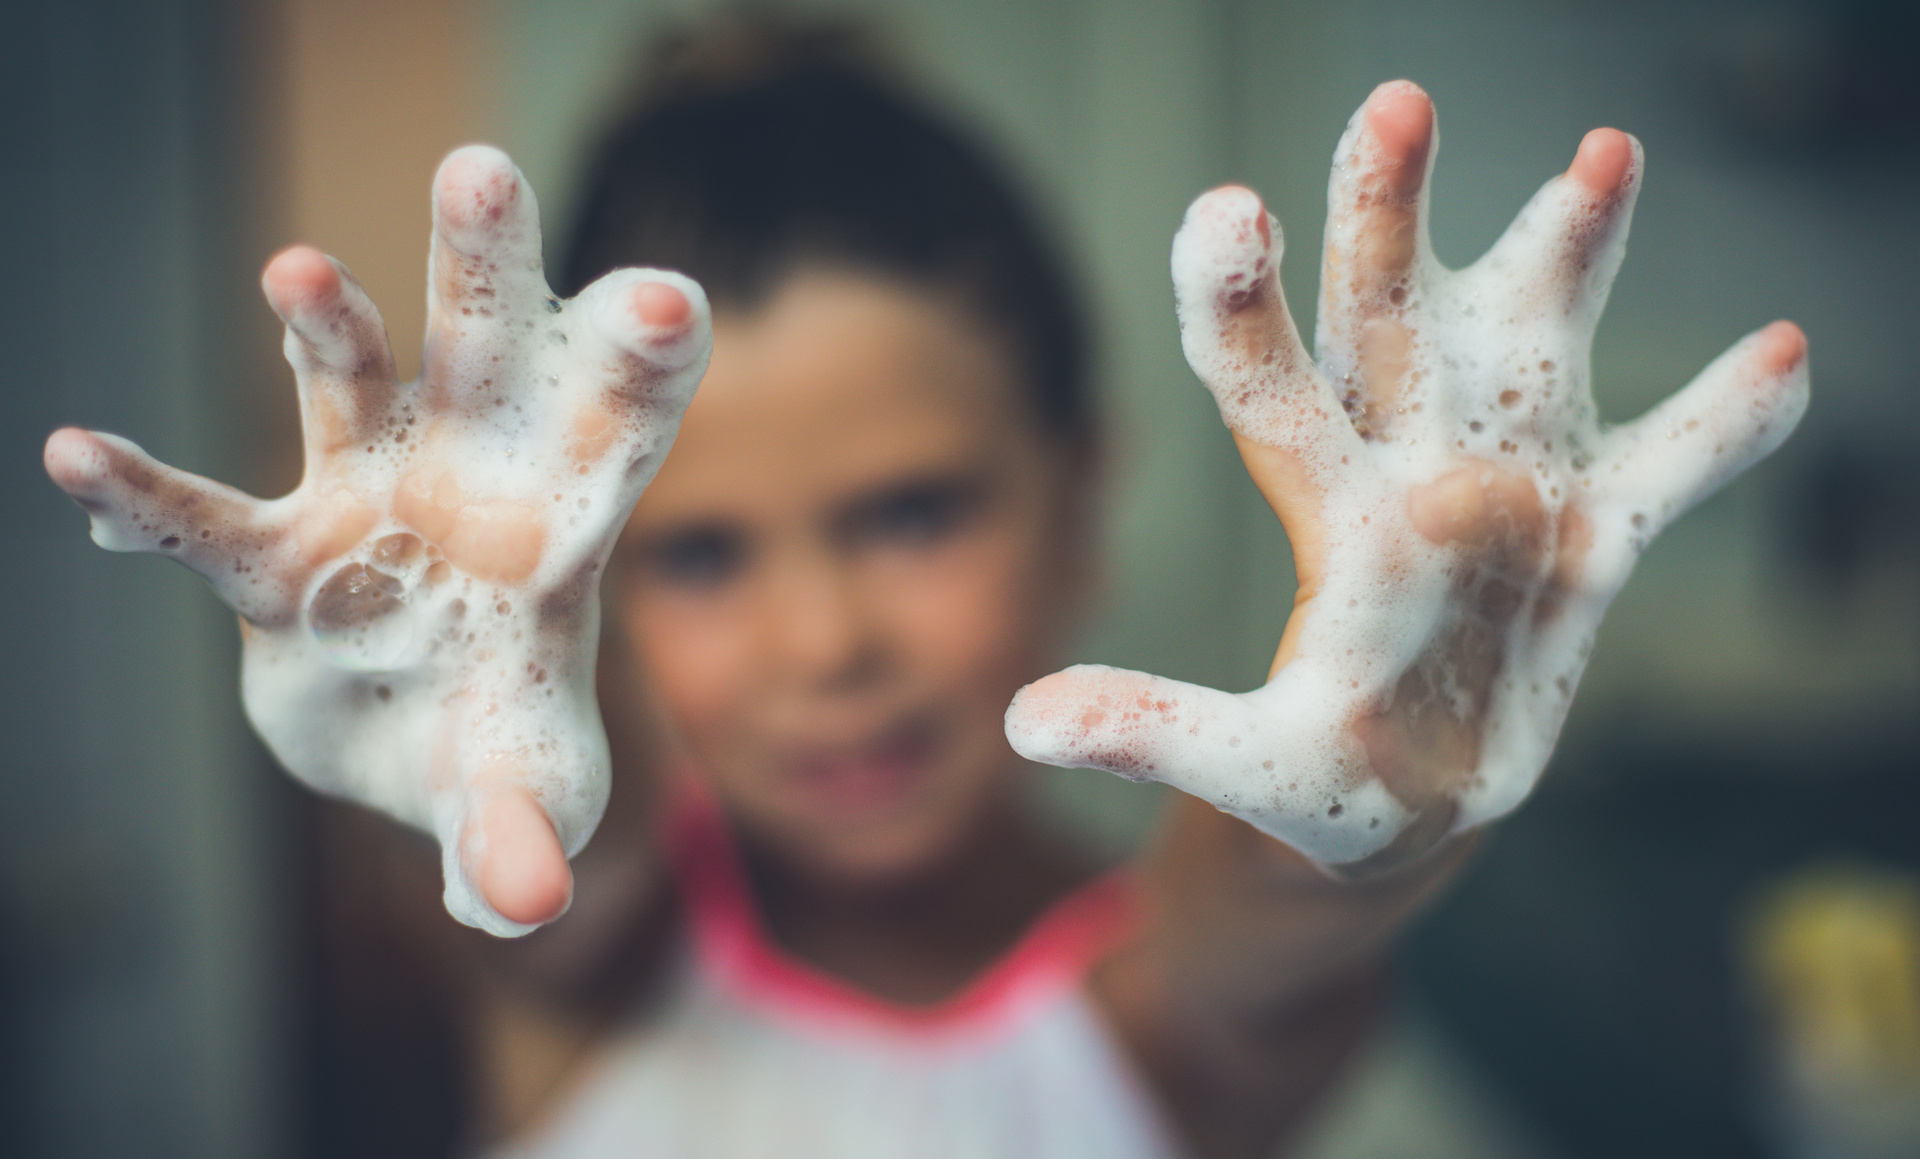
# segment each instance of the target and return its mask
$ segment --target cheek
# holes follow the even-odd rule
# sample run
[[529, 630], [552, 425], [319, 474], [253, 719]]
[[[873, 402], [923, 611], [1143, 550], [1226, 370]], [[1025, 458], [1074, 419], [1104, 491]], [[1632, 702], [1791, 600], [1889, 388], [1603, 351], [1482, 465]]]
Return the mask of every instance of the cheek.
[[1051, 650], [1053, 596], [1043, 544], [1033, 528], [1019, 525], [991, 528], [928, 559], [883, 569], [876, 582], [913, 664], [951, 695], [1004, 697], [1035, 676]]
[[629, 655], [635, 660], [647, 686], [667, 716], [689, 734], [689, 739], [712, 733], [725, 733], [755, 689], [748, 636], [740, 617], [721, 607], [652, 594], [642, 589], [628, 593], [621, 602], [621, 636]]

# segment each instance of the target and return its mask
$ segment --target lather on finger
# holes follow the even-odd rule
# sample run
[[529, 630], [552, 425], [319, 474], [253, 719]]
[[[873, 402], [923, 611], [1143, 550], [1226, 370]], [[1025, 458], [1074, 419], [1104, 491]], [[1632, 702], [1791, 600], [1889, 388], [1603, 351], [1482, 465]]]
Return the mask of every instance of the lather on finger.
[[[1467, 274], [1487, 284], [1525, 288], [1527, 295], [1504, 308], [1523, 311], [1551, 311], [1562, 316], [1597, 320], [1625, 254], [1625, 244], [1644, 169], [1643, 153], [1638, 140], [1617, 130], [1602, 128], [1587, 133], [1567, 171], [1547, 182], [1521, 211], [1500, 238]], [[1536, 287], [1551, 288], [1547, 294], [1534, 293]]]
[[445, 395], [441, 401], [452, 406], [476, 402], [490, 406], [493, 392], [509, 390], [510, 384], [482, 372], [462, 356], [494, 338], [520, 338], [538, 329], [541, 304], [552, 300], [543, 272], [538, 204], [531, 187], [506, 155], [490, 146], [474, 145], [455, 150], [441, 164], [433, 182], [433, 228], [429, 262], [428, 376]]
[[[697, 283], [681, 274], [665, 270], [635, 268], [612, 271], [586, 287], [574, 301], [586, 324], [581, 340], [599, 346], [608, 370], [603, 380], [592, 385], [644, 404], [684, 407], [701, 375], [711, 348], [711, 313], [704, 291]], [[670, 382], [679, 386], [661, 395], [655, 388]]]
[[[1136, 781], [1156, 781], [1209, 802], [1298, 847], [1313, 848], [1328, 864], [1355, 862], [1376, 852], [1398, 832], [1406, 810], [1376, 778], [1358, 779], [1358, 745], [1329, 735], [1330, 728], [1350, 738], [1343, 708], [1307, 693], [1316, 678], [1307, 671], [1244, 695], [1103, 665], [1075, 665], [1021, 688], [1006, 713], [1006, 735], [1014, 749], [1026, 758], [1060, 766], [1099, 768]], [[1301, 758], [1302, 742], [1324, 744], [1338, 752], [1330, 768]]]
[[109, 550], [150, 552], [170, 556], [206, 578], [222, 601], [253, 623], [272, 623], [286, 612], [288, 597], [272, 558], [283, 536], [267, 516], [268, 505], [231, 487], [159, 463], [130, 441], [115, 435], [69, 427], [56, 431], [46, 442], [43, 459], [51, 479], [89, 514], [94, 542]]
[[1330, 183], [1316, 343], [1334, 390], [1363, 438], [1389, 437], [1404, 392], [1413, 379], [1415, 334], [1404, 318], [1421, 294], [1420, 274], [1433, 263], [1426, 231], [1427, 180], [1436, 147], [1434, 110], [1427, 94], [1407, 80], [1381, 84], [1355, 114], [1339, 144]]
[[1428, 249], [1426, 222], [1427, 181], [1436, 139], [1433, 105], [1422, 89], [1404, 79], [1379, 85], [1354, 117], [1338, 147], [1328, 195], [1328, 223], [1321, 293], [1322, 322], [1343, 326], [1398, 309], [1410, 289], [1406, 281]]
[[397, 376], [382, 318], [366, 293], [341, 264], [309, 246], [295, 246], [281, 252], [266, 265], [261, 285], [271, 307], [287, 326], [284, 353], [295, 372], [302, 411], [302, 427], [309, 464], [318, 462], [324, 455], [365, 439], [387, 419]]
[[651, 269], [616, 270], [592, 283], [575, 299], [572, 309], [581, 321], [574, 338], [582, 353], [601, 373], [584, 376], [573, 398], [568, 452], [585, 467], [617, 453], [627, 473], [628, 503], [655, 473], [708, 362], [712, 346], [710, 309], [701, 286], [680, 274]]
[[1303, 346], [1277, 277], [1284, 242], [1277, 225], [1251, 190], [1229, 185], [1200, 196], [1190, 207], [1173, 244], [1171, 263], [1183, 349], [1192, 369], [1213, 394], [1230, 429], [1255, 444], [1292, 451], [1315, 476], [1359, 446], [1339, 404]]
[[1691, 383], [1637, 419], [1609, 432], [1592, 469], [1595, 506], [1627, 520], [1631, 536], [1644, 541], [1779, 445], [1793, 429], [1808, 402], [1809, 384], [1806, 337], [1795, 324], [1780, 320], [1742, 339], [1705, 368]]

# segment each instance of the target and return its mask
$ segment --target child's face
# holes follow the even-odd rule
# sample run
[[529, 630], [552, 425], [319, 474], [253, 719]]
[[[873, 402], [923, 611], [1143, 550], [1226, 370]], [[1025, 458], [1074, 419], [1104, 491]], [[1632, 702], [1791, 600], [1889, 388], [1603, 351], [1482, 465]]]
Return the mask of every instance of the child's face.
[[964, 314], [926, 293], [866, 276], [803, 271], [754, 314], [715, 316], [715, 355], [667, 462], [635, 510], [622, 541], [617, 607], [624, 639], [696, 765], [751, 834], [818, 873], [855, 883], [908, 875], [949, 853], [1005, 794], [1018, 763], [1003, 738], [1002, 717], [1015, 689], [1048, 670], [1055, 634], [1081, 577], [1081, 466], [1037, 429], [1024, 388], [1002, 350]]

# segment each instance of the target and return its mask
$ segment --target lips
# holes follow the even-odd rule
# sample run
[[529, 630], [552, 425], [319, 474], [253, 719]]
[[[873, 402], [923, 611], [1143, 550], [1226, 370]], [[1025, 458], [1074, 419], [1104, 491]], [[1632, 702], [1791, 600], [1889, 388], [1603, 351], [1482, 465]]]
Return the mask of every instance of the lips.
[[925, 722], [911, 722], [890, 729], [872, 740], [849, 745], [811, 747], [800, 751], [784, 762], [789, 770], [789, 782], [812, 809], [843, 820], [862, 820], [890, 813], [908, 801], [925, 785], [932, 772], [936, 746], [933, 727]]

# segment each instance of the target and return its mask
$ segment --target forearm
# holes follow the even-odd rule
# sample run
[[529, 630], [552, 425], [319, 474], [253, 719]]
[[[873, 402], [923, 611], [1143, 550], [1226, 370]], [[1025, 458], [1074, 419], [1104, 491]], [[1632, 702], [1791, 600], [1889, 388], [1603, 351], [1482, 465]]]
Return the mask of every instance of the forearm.
[[1354, 882], [1336, 880], [1281, 843], [1196, 799], [1181, 797], [1170, 808], [1166, 825], [1140, 865], [1147, 900], [1145, 918], [1137, 938], [1101, 967], [1094, 986], [1123, 1040], [1157, 1089], [1198, 1155], [1210, 1156], [1264, 1155], [1333, 1081], [1354, 1050], [1364, 1042], [1385, 999], [1383, 956], [1394, 935], [1452, 878], [1476, 844], [1471, 838], [1450, 843], [1431, 856], [1385, 876]]
[[1095, 996], [1108, 1010], [1119, 1038], [1156, 1095], [1189, 1153], [1201, 1159], [1263, 1159], [1299, 1128], [1309, 1112], [1336, 1083], [1377, 1022], [1387, 992], [1382, 971], [1371, 964], [1325, 984], [1309, 999], [1275, 1009], [1257, 1022], [1226, 1019], [1218, 1006], [1192, 1001], [1149, 955], [1120, 954], [1104, 965], [1094, 978]]
[[1334, 877], [1282, 843], [1196, 799], [1182, 797], [1171, 806], [1165, 826], [1141, 866], [1150, 909], [1141, 944], [1166, 962], [1170, 977], [1230, 1018], [1258, 1018], [1290, 1004], [1377, 956], [1397, 932], [1456, 874], [1478, 843], [1473, 835], [1453, 840], [1423, 858], [1388, 872], [1352, 881]]

